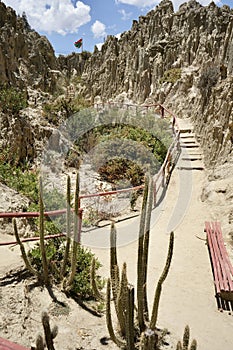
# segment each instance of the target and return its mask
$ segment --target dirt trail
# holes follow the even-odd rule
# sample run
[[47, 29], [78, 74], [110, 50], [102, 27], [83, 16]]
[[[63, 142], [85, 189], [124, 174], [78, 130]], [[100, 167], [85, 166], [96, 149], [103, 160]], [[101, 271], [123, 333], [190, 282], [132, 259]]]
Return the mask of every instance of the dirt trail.
[[[220, 312], [217, 307], [209, 254], [205, 240], [204, 225], [205, 220], [211, 220], [211, 208], [201, 201], [201, 194], [206, 175], [202, 159], [202, 153], [192, 133], [192, 125], [187, 120], [180, 120], [182, 147], [182, 151], [177, 165], [171, 177], [167, 192], [160, 209], [160, 215], [156, 215], [157, 219], [152, 223], [151, 232], [148, 283], [148, 287], [150, 306], [152, 305], [156, 283], [162, 271], [166, 258], [169, 236], [168, 232], [175, 230], [175, 241], [173, 258], [171, 268], [163, 288], [159, 310], [158, 327], [167, 328], [171, 333], [172, 344], [170, 348], [175, 348], [175, 344], [183, 335], [184, 327], [188, 324], [191, 330], [191, 338], [195, 338], [198, 343], [198, 350], [231, 350], [233, 343], [233, 316], [226, 311]], [[90, 237], [83, 237], [83, 241], [90, 245], [103, 264], [102, 272], [106, 277], [109, 272], [109, 253], [107, 249], [100, 248], [101, 239], [104, 243], [109, 240], [109, 229], [96, 232]], [[120, 264], [127, 261], [129, 280], [136, 286], [136, 268], [137, 242], [131, 240], [131, 243], [122, 245], [118, 250]], [[117, 228], [120, 242], [122, 236], [134, 234], [131, 238], [137, 235], [138, 226], [135, 221], [118, 223]], [[98, 241], [100, 234], [102, 238]], [[95, 244], [100, 246], [95, 248]]]
[[[164, 199], [157, 209], [153, 211], [152, 219], [148, 279], [148, 292], [150, 308], [152, 304], [156, 283], [162, 271], [166, 258], [170, 231], [175, 230], [175, 244], [171, 268], [163, 287], [159, 310], [158, 327], [167, 328], [171, 333], [171, 342], [167, 349], [175, 349], [177, 340], [181, 339], [186, 323], [191, 327], [191, 338], [196, 338], [198, 345], [198, 350], [231, 350], [233, 343], [233, 317], [226, 311], [222, 312], [218, 311], [216, 301], [210, 261], [204, 233], [204, 220], [211, 220], [211, 208], [201, 201], [201, 194], [206, 175], [202, 161], [202, 153], [195, 140], [189, 121], [179, 120], [182, 131], [182, 152], [178, 163], [172, 174], [168, 188]], [[118, 239], [119, 246], [118, 251], [119, 263], [127, 262], [128, 276], [130, 282], [136, 285], [138, 219], [132, 219], [117, 223]], [[82, 238], [82, 243], [91, 249], [99, 258], [103, 265], [101, 269], [103, 276], [108, 277], [109, 271], [109, 226], [101, 229], [83, 233]], [[8, 247], [1, 247], [0, 262], [1, 274], [7, 269], [17, 266], [21, 262], [18, 247], [13, 248], [12, 252]], [[94, 337], [99, 335], [100, 327], [96, 333], [93, 326], [95, 321], [91, 319], [91, 326], [88, 328], [88, 320], [90, 316], [87, 312], [81, 323], [86, 325], [89, 333], [88, 344], [84, 339], [81, 348], [86, 350], [103, 348]], [[70, 338], [69, 348], [72, 348], [72, 340], [77, 332], [73, 334], [66, 326], [61, 329], [60, 341], [63, 341], [63, 349], [58, 345], [57, 349], [66, 350], [64, 335], [64, 331], [68, 340], [68, 331]], [[69, 324], [69, 328], [76, 323], [80, 325], [80, 316], [76, 315]], [[102, 336], [107, 335], [106, 327], [103, 319], [101, 322], [103, 331]], [[28, 344], [22, 334], [21, 344]], [[114, 345], [102, 346], [109, 349]], [[35, 326], [38, 327], [38, 320]]]

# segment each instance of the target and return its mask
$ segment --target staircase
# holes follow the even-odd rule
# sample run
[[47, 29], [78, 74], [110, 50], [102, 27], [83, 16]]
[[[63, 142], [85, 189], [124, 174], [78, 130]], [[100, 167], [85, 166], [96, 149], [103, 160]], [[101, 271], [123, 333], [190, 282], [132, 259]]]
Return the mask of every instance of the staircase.
[[180, 128], [180, 140], [181, 152], [180, 157], [177, 164], [177, 168], [181, 170], [204, 170], [203, 155], [203, 153], [198, 143], [195, 138], [195, 135], [193, 131], [193, 127], [188, 120], [182, 119], [178, 119], [178, 124]]

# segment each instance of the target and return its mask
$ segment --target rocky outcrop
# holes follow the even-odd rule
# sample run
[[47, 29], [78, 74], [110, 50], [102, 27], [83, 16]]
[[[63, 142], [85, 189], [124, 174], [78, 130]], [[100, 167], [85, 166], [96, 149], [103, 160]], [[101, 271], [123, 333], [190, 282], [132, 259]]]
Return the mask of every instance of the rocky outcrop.
[[39, 35], [36, 31], [32, 30], [27, 22], [26, 17], [19, 17], [12, 8], [6, 7], [4, 3], [0, 2], [0, 78], [1, 84], [10, 83], [25, 89], [28, 85], [36, 89], [40, 89], [51, 93], [55, 92], [57, 75], [59, 75], [56, 57], [53, 49], [46, 37]]
[[160, 102], [168, 106], [181, 117], [192, 117], [195, 125], [196, 133], [204, 149], [206, 156], [206, 165], [210, 166], [218, 162], [223, 163], [232, 159], [232, 106], [233, 42], [233, 12], [228, 6], [218, 7], [213, 3], [205, 7], [193, 0], [180, 6], [178, 11], [174, 12], [172, 2], [168, 0], [162, 0], [159, 5], [145, 16], [141, 16], [138, 21], [134, 21], [131, 30], [123, 33], [119, 39], [109, 35], [101, 50], [96, 49], [86, 64], [82, 76], [83, 84], [79, 91], [93, 100], [98, 94], [104, 100], [117, 97], [121, 94], [138, 103], [149, 102]]
[[44, 120], [39, 111], [29, 107], [26, 109], [17, 116], [11, 115], [6, 115], [0, 114], [0, 123], [1, 127], [0, 134], [0, 149], [7, 153], [7, 159], [11, 162], [15, 164], [22, 164], [33, 163], [37, 157], [39, 157], [42, 152], [45, 145], [46, 141], [50, 136], [53, 132], [54, 129]]

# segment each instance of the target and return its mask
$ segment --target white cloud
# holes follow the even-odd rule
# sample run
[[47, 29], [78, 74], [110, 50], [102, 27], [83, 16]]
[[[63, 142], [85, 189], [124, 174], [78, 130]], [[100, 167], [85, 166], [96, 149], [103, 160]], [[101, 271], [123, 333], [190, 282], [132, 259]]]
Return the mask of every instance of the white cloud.
[[[116, 4], [120, 3], [129, 5], [133, 5], [140, 8], [153, 7], [157, 5], [162, 1], [160, 0], [115, 0]], [[185, 2], [185, 0], [172, 0], [174, 7], [175, 10], [178, 10], [179, 6]], [[211, 3], [213, 1], [211, 0], [198, 0], [198, 2], [204, 6], [205, 6]], [[214, 1], [217, 5], [221, 5], [221, 0], [214, 0]]]
[[121, 3], [131, 5], [133, 5], [141, 8], [146, 7], [150, 7], [159, 3], [161, 1], [157, 0], [116, 0], [116, 3]]
[[106, 36], [106, 26], [101, 22], [97, 20], [96, 20], [92, 26], [91, 25], [91, 29], [93, 33], [95, 38], [98, 38]]
[[32, 28], [38, 31], [43, 31], [48, 33], [55, 32], [64, 35], [68, 33], [73, 33], [77, 32], [78, 28], [83, 25], [87, 23], [91, 20], [90, 13], [90, 6], [86, 5], [82, 1], [77, 1], [75, 7], [70, 0], [42, 0], [38, 1], [32, 0], [4, 0], [4, 3], [8, 6], [12, 7], [17, 13], [21, 15], [23, 11], [25, 12], [29, 23]]
[[131, 18], [132, 14], [132, 12], [127, 13], [124, 9], [119, 10], [117, 11], [122, 15], [121, 19], [124, 20], [129, 20]]

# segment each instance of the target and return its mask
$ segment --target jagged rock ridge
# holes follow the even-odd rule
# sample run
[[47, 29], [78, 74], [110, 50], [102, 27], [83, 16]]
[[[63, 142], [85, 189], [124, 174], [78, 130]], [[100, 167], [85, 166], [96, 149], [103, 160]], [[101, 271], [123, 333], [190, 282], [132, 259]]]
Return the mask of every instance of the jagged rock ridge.
[[[197, 132], [206, 153], [206, 165], [213, 165], [217, 160], [223, 163], [230, 160], [232, 156], [232, 98], [233, 46], [233, 11], [226, 5], [220, 8], [213, 3], [206, 7], [193, 0], [181, 5], [178, 12], [174, 12], [172, 2], [168, 0], [163, 0], [157, 7], [145, 16], [141, 16], [138, 21], [134, 21], [131, 30], [122, 34], [119, 40], [113, 36], [109, 36], [100, 51], [96, 50], [85, 65], [82, 77], [84, 83], [80, 90], [85, 95], [93, 99], [97, 95], [106, 100], [117, 96], [122, 93], [135, 102], [157, 102], [164, 103], [171, 107], [173, 111], [184, 117], [193, 117]], [[210, 86], [205, 88], [206, 81], [200, 89], [200, 80], [205, 71], [210, 68], [208, 75], [216, 73], [216, 82]], [[180, 72], [182, 77], [177, 77], [174, 82], [164, 79], [166, 73], [177, 68]], [[205, 95], [208, 88], [208, 99]]]
[[25, 18], [16, 15], [15, 11], [11, 7], [6, 7], [4, 3], [0, 2], [0, 78], [1, 84], [10, 83], [25, 89], [28, 85], [36, 89], [40, 89], [52, 93], [55, 91], [56, 85], [57, 74], [59, 74], [57, 61], [52, 46], [45, 36], [41, 36], [35, 31], [31, 29]]

